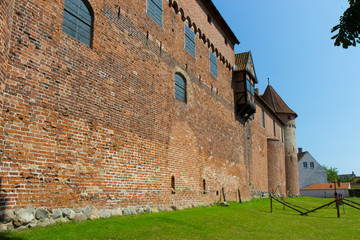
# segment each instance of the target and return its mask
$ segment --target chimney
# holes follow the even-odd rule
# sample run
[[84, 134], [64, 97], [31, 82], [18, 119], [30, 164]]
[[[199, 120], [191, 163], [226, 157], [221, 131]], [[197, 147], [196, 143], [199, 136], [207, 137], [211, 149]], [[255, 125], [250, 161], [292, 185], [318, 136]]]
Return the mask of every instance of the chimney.
[[302, 153], [302, 148], [298, 148], [298, 153]]

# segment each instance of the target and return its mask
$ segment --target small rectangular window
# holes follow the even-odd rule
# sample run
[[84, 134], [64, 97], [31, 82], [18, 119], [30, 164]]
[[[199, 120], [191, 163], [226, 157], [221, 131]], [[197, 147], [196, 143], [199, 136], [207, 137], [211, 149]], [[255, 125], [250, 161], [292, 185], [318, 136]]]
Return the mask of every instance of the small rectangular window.
[[210, 51], [209, 50], [210, 54], [210, 73], [216, 77], [216, 78], [218, 77], [217, 70], [217, 59], [215, 55], [215, 54]]
[[273, 122], [273, 126], [274, 136], [276, 136], [276, 125], [274, 120]]
[[303, 162], [303, 167], [306, 168], [307, 168], [307, 162]]
[[185, 24], [185, 48], [195, 59], [196, 54], [195, 43], [195, 33], [190, 29], [186, 23]]
[[310, 162], [310, 168], [314, 168], [314, 162]]
[[262, 125], [265, 129], [265, 116], [263, 108], [261, 112], [262, 116]]
[[162, 26], [163, 24], [163, 6], [162, 8], [163, 3], [162, 0], [148, 0], [147, 10], [147, 14], [159, 25]]

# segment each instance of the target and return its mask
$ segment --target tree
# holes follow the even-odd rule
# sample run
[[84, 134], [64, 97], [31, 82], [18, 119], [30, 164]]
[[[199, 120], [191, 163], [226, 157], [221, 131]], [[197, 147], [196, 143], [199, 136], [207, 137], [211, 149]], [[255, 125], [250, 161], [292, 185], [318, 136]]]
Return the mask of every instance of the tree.
[[335, 39], [334, 45], [337, 46], [343, 45], [341, 46], [346, 49], [350, 46], [356, 46], [356, 43], [360, 43], [360, 0], [348, 0], [350, 5], [350, 6], [344, 13], [340, 18], [340, 23], [332, 28], [331, 33], [338, 31], [338, 33], [334, 35], [331, 39]]
[[344, 182], [352, 182], [354, 179], [355, 178], [350, 175], [344, 175], [346, 176], [342, 177], [341, 181]]
[[327, 181], [330, 182], [335, 182], [339, 179], [338, 172], [337, 168], [331, 167], [329, 168], [324, 165], [322, 167], [326, 170], [327, 174]]

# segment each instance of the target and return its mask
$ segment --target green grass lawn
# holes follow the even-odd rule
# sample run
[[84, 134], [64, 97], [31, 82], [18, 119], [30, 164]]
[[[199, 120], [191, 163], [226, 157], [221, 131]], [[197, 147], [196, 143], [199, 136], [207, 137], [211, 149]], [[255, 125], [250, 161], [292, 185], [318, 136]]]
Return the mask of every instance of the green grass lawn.
[[[230, 207], [219, 206], [195, 208], [180, 211], [155, 213], [124, 217], [115, 217], [75, 223], [58, 224], [42, 228], [41, 227], [0, 235], [0, 239], [99, 239], [175, 239], [292, 239], [360, 239], [360, 210], [355, 209], [345, 206], [345, 215], [340, 207], [341, 218], [337, 218], [335, 206], [330, 206], [305, 216], [301, 216], [296, 212], [287, 208], [283, 210], [282, 204], [274, 203], [273, 213], [270, 213], [270, 199], [261, 199], [241, 204], [232, 202]], [[323, 199], [302, 197], [287, 199], [291, 203], [311, 209], [329, 202], [334, 199]], [[360, 199], [353, 199], [360, 204]]]

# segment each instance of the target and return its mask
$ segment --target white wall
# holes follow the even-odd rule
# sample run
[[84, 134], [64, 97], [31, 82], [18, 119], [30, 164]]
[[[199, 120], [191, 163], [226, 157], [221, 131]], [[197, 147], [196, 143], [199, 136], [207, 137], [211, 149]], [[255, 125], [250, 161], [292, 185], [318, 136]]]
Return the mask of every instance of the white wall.
[[[324, 169], [307, 151], [298, 163], [299, 173], [299, 181], [300, 189], [301, 189], [316, 183], [327, 183], [327, 174], [325, 169]], [[310, 162], [314, 162], [314, 168], [310, 168]], [[307, 168], [304, 168], [303, 165], [304, 162], [307, 162]]]

